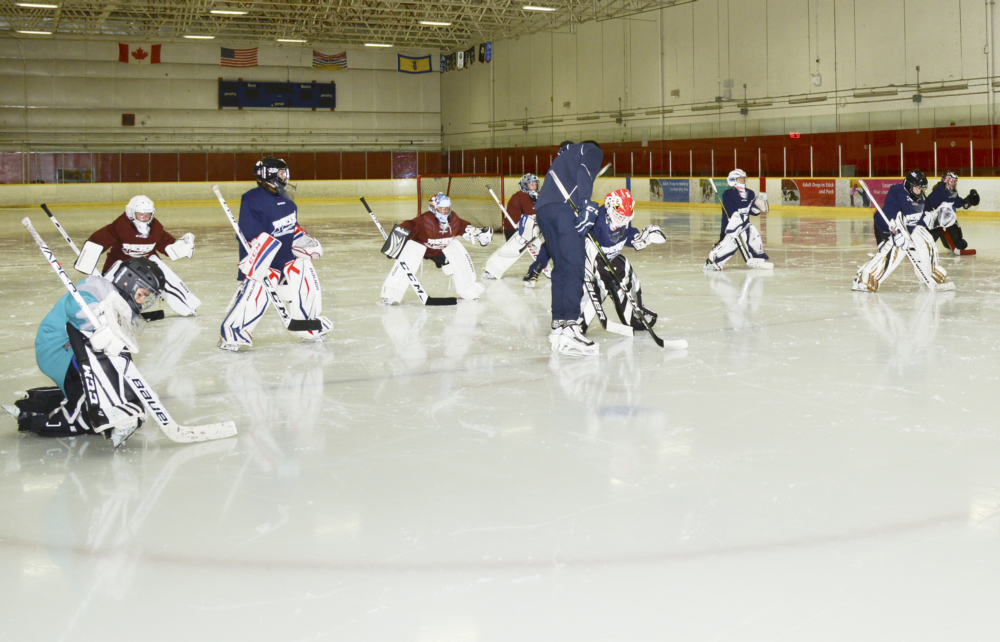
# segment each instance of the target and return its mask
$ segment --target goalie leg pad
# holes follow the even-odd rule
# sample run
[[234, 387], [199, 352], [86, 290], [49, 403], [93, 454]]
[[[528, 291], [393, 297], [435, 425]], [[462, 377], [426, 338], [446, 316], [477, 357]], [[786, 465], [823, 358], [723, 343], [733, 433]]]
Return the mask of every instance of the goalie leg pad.
[[[95, 432], [118, 429], [125, 430], [130, 434], [138, 427], [146, 416], [140, 401], [119, 375], [114, 365], [106, 355], [94, 351], [80, 331], [67, 324], [67, 330], [74, 355], [74, 359], [67, 373], [64, 385], [70, 402], [67, 407], [80, 407], [75, 395], [82, 395], [86, 412], [81, 416], [88, 427]], [[69, 424], [75, 423], [71, 417], [66, 417]]]
[[938, 263], [939, 257], [935, 241], [929, 231], [922, 226], [916, 226], [911, 234], [912, 244], [905, 251], [912, 264], [917, 278], [925, 285], [932, 289], [938, 284], [943, 284], [946, 280], [947, 272]]
[[485, 289], [484, 285], [476, 281], [476, 275], [472, 259], [463, 245], [457, 242], [451, 242], [443, 250], [448, 262], [454, 266], [454, 273], [452, 277], [456, 293], [464, 299], [477, 299]]
[[309, 340], [318, 338], [332, 329], [332, 323], [326, 318], [321, 316], [322, 308], [321, 290], [318, 275], [310, 258], [299, 257], [286, 264], [284, 270], [285, 289], [289, 296], [289, 313], [292, 319], [321, 319], [322, 329], [292, 333]]
[[757, 229], [752, 225], [748, 225], [742, 235], [744, 241], [751, 258], [760, 258], [766, 261], [769, 257], [764, 251], [761, 237]]
[[256, 281], [246, 279], [240, 283], [237, 293], [221, 325], [221, 332], [220, 347], [236, 351], [241, 346], [252, 346], [252, 331], [261, 319], [269, 304], [268, 295], [263, 285]]
[[717, 265], [720, 269], [740, 248], [737, 241], [737, 234], [726, 234], [712, 249], [709, 254], [708, 259], [711, 263]]
[[904, 254], [890, 239], [883, 242], [870, 260], [859, 268], [851, 290], [876, 293], [881, 285], [896, 268], [902, 260]]
[[412, 270], [416, 270], [421, 263], [427, 248], [422, 244], [408, 240], [404, 245], [383, 284], [381, 290], [381, 296], [384, 302], [399, 303], [409, 287], [409, 279], [400, 265], [400, 261], [405, 262]]
[[496, 279], [500, 279], [503, 275], [520, 257], [528, 247], [521, 236], [515, 234], [490, 256], [485, 265], [484, 274]]
[[193, 294], [180, 278], [164, 261], [154, 254], [150, 258], [163, 272], [166, 281], [162, 295], [164, 300], [175, 313], [181, 316], [195, 316], [197, 309], [201, 304], [201, 300]]

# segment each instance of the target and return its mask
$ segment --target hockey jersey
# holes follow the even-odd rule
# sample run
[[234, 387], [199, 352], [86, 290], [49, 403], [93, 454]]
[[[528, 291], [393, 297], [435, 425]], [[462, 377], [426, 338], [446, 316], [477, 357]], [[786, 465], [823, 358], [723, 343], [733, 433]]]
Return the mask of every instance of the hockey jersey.
[[425, 258], [441, 256], [443, 248], [447, 246], [454, 237], [462, 235], [470, 224], [451, 212], [446, 223], [442, 225], [434, 214], [428, 211], [413, 219], [399, 223], [400, 226], [411, 231], [409, 239], [427, 247]]
[[106, 272], [116, 261], [123, 261], [133, 258], [145, 258], [158, 253], [164, 253], [167, 246], [176, 242], [175, 238], [166, 231], [158, 219], [154, 218], [151, 222], [148, 236], [142, 237], [124, 212], [110, 224], [94, 232], [88, 240], [105, 248], [108, 252], [102, 272]]
[[[243, 235], [248, 242], [265, 232], [281, 242], [281, 246], [272, 259], [269, 267], [280, 270], [289, 262], [295, 258], [292, 252], [292, 244], [297, 224], [297, 206], [291, 199], [279, 194], [273, 194], [261, 187], [257, 187], [242, 195], [239, 219], [239, 227]], [[246, 256], [246, 249], [240, 243], [239, 252], [240, 261]], [[238, 281], [246, 278], [242, 271], [237, 270]]]
[[632, 227], [631, 222], [627, 225], [616, 229], [611, 229], [610, 218], [604, 205], [599, 208], [597, 219], [593, 227], [592, 232], [600, 247], [610, 261], [618, 256], [625, 247], [632, 247], [633, 240], [639, 234], [638, 230]]
[[513, 226], [507, 219], [507, 217], [503, 217], [503, 229], [508, 230], [516, 230], [522, 215], [535, 215], [535, 203], [528, 194], [522, 191], [519, 191], [512, 196], [507, 205], [507, 211], [514, 223]]
[[951, 192], [943, 182], [939, 182], [927, 197], [924, 208], [926, 212], [935, 210], [943, 203], [950, 203], [956, 212], [965, 206], [965, 199], [959, 196], [957, 191]]
[[[912, 232], [917, 225], [926, 227], [923, 215], [925, 204], [923, 200], [914, 201], [906, 191], [903, 182], [889, 188], [882, 210], [888, 219], [893, 220], [901, 213], [908, 231]], [[876, 210], [873, 216], [875, 228], [887, 234], [889, 233], [889, 227], [880, 213]]]
[[731, 187], [722, 193], [722, 205], [723, 209], [721, 219], [722, 236], [727, 232], [731, 233], [747, 224], [750, 216], [757, 216], [760, 212], [753, 212], [752, 207], [757, 194], [752, 190], [746, 189], [742, 196], [736, 188]]
[[[36, 334], [35, 345], [36, 361], [41, 371], [55, 382], [65, 395], [64, 381], [73, 356], [66, 327], [67, 322], [84, 332], [91, 332], [95, 329], [72, 295], [67, 291], [43, 319]], [[77, 289], [96, 317], [100, 314], [98, 305], [109, 296], [120, 296], [114, 284], [100, 276], [89, 276], [77, 284]]]
[[[591, 143], [582, 143], [571, 146], [555, 158], [549, 170], [549, 174], [555, 174], [581, 212], [584, 201], [591, 199], [593, 192], [593, 184], [600, 170], [603, 159], [602, 149]], [[545, 206], [565, 203], [565, 198], [554, 180], [545, 180], [540, 190], [535, 206], [536, 211], [540, 211]]]

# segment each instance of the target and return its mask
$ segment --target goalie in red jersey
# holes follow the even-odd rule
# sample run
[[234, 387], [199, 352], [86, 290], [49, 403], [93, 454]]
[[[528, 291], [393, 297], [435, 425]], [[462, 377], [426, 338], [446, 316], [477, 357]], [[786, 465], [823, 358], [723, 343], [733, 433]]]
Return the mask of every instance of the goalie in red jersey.
[[457, 295], [465, 299], [477, 299], [486, 288], [477, 279], [471, 256], [461, 243], [453, 241], [455, 237], [462, 236], [469, 242], [477, 241], [483, 246], [490, 244], [493, 232], [490, 227], [476, 228], [451, 211], [451, 199], [441, 192], [430, 198], [429, 210], [415, 218], [396, 225], [389, 236], [390, 245], [397, 250], [390, 258], [398, 259], [383, 284], [381, 294], [383, 303], [389, 305], [400, 302], [409, 284], [408, 278], [399, 261], [415, 267], [423, 257], [430, 260], [447, 275], [453, 278]]

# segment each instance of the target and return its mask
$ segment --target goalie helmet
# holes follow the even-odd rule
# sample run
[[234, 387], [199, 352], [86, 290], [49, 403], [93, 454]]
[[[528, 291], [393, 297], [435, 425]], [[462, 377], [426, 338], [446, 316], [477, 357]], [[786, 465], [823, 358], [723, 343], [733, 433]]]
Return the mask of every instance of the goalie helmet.
[[155, 210], [153, 201], [144, 195], [137, 195], [132, 198], [126, 206], [125, 212], [128, 219], [134, 226], [141, 237], [147, 237], [149, 233]]
[[746, 181], [747, 175], [742, 169], [735, 169], [730, 172], [727, 178], [727, 182], [730, 187], [735, 187], [740, 193], [745, 192], [746, 188]]
[[559, 148], [557, 154], [560, 155], [566, 151], [570, 147], [575, 144], [569, 140], [565, 140], [559, 144]]
[[440, 192], [431, 197], [429, 208], [431, 213], [433, 213], [438, 219], [442, 223], [446, 222], [451, 212], [451, 201], [448, 195]]
[[945, 172], [942, 176], [941, 180], [945, 185], [949, 192], [953, 194], [957, 191], [957, 184], [958, 176], [956, 172], [950, 170]]
[[[922, 201], [925, 197], [925, 192], [928, 185], [928, 181], [922, 171], [915, 169], [907, 173], [904, 183], [904, 189], [913, 201]], [[917, 188], [920, 192], [914, 192]]]
[[273, 194], [277, 194], [285, 189], [290, 179], [290, 169], [283, 159], [268, 156], [256, 162], [253, 170], [257, 181], [257, 184]]
[[162, 270], [154, 263], [146, 258], [134, 258], [121, 263], [111, 278], [111, 282], [119, 291], [137, 315], [154, 305], [161, 295], [166, 280]]
[[616, 229], [627, 226], [631, 221], [633, 216], [634, 200], [628, 189], [620, 189], [608, 194], [605, 199], [604, 203], [608, 218], [612, 229]]
[[[527, 173], [520, 179], [519, 186], [521, 191], [527, 193], [533, 200], [537, 199], [538, 193], [539, 181], [538, 177], [531, 173]], [[534, 188], [530, 187], [531, 183], [535, 184]]]

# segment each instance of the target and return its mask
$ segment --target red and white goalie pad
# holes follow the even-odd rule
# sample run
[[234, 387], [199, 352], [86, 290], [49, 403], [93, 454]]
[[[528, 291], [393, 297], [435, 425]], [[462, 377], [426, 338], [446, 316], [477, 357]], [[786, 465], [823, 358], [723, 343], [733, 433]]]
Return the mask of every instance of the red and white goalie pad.
[[246, 257], [239, 262], [238, 267], [248, 279], [261, 282], [269, 278], [274, 279], [280, 277], [280, 272], [271, 268], [271, 263], [281, 246], [281, 242], [266, 233], [262, 233], [249, 242], [250, 250]]
[[247, 279], [240, 284], [221, 326], [221, 336], [220, 347], [236, 351], [241, 346], [252, 346], [252, 337], [251, 333], [262, 317], [269, 304], [269, 299], [264, 287], [261, 283]]
[[284, 269], [284, 278], [276, 290], [281, 298], [289, 303], [288, 310], [292, 319], [320, 319], [323, 329], [316, 331], [294, 332], [305, 339], [317, 339], [332, 329], [332, 323], [328, 318], [321, 316], [322, 308], [321, 290], [318, 275], [310, 258], [298, 258], [287, 263]]
[[293, 239], [292, 247], [292, 251], [295, 256], [310, 259], [320, 259], [323, 255], [323, 250], [321, 244], [313, 237], [308, 234], [302, 227], [297, 225]]

